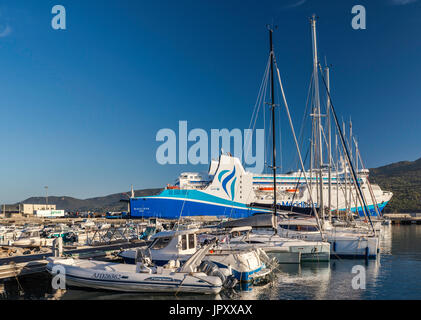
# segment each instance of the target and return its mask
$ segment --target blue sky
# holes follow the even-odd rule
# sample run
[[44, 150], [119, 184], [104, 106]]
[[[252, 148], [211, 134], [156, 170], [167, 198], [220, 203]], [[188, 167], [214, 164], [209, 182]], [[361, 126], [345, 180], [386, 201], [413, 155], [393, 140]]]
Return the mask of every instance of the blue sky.
[[[29, 1], [18, 0], [1, 3], [0, 9], [0, 202], [16, 202], [31, 196], [44, 195], [44, 186], [48, 185], [50, 195], [64, 195], [85, 198], [124, 191], [132, 184], [135, 188], [160, 187], [173, 181], [181, 171], [204, 171], [207, 165], [159, 165], [154, 158], [159, 142], [155, 141], [156, 132], [162, 128], [178, 129], [178, 120], [188, 120], [189, 129], [202, 128], [209, 132], [211, 128], [248, 128], [268, 54], [267, 24], [272, 22], [278, 26], [274, 36], [274, 45], [287, 96], [297, 131], [303, 114], [312, 65], [310, 27], [307, 18], [315, 13], [319, 16], [318, 37], [320, 57], [332, 65], [332, 98], [340, 118], [351, 119], [367, 167], [374, 167], [401, 160], [414, 160], [421, 157], [419, 121], [421, 117], [420, 63], [421, 41], [421, 1], [411, 0], [330, 1], [326, 0], [244, 1], [134, 1], [130, 0], [86, 1]], [[367, 11], [367, 29], [358, 31], [351, 28], [351, 7], [356, 4], [363, 4]], [[51, 7], [61, 3], [66, 9], [67, 30], [52, 30], [51, 25]], [[282, 144], [282, 161], [286, 170], [293, 157], [291, 139], [286, 130]], [[281, 131], [287, 128], [281, 120]]]

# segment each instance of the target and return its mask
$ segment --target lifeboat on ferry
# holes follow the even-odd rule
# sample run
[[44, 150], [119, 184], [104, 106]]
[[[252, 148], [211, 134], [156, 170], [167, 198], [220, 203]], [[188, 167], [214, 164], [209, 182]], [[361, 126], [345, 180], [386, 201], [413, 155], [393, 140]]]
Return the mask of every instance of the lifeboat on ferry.
[[272, 191], [275, 189], [272, 187], [260, 187], [259, 190], [262, 191]]
[[176, 189], [180, 189], [179, 186], [173, 186], [168, 184], [167, 187], [167, 189], [172, 190]]
[[290, 193], [294, 193], [300, 191], [297, 189], [286, 189], [285, 191]]

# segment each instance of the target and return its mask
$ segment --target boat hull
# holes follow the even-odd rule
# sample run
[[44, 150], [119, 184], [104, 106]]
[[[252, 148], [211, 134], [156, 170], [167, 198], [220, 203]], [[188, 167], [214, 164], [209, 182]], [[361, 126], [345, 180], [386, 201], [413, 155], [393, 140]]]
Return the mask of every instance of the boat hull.
[[[231, 255], [227, 253], [219, 252], [216, 249], [213, 254], [208, 255], [203, 259], [210, 261], [214, 263], [219, 267], [226, 268], [230, 267], [232, 271], [234, 277], [241, 282], [252, 282], [254, 278], [253, 277], [254, 274], [264, 269], [264, 265], [260, 263], [260, 259], [253, 253], [241, 253], [240, 252], [240, 257], [235, 258]], [[135, 260], [136, 250], [126, 250], [118, 255], [128, 264], [135, 264]], [[154, 254], [152, 252], [152, 260], [154, 264], [158, 266], [162, 266], [168, 263], [168, 261], [174, 259], [174, 256], [158, 257], [154, 257]], [[254, 267], [243, 267], [247, 264], [238, 263], [238, 259], [243, 257], [241, 256], [245, 256], [245, 261], [258, 261]], [[182, 265], [192, 255], [179, 255], [177, 258]]]
[[[327, 240], [330, 244], [330, 258], [376, 258], [377, 256], [379, 245], [379, 241], [378, 237], [360, 236], [356, 234], [350, 234], [344, 237], [338, 236], [340, 235], [331, 234], [327, 234]], [[321, 236], [319, 232], [311, 233], [302, 233], [289, 230], [287, 231], [281, 231], [280, 235], [286, 237], [297, 239], [315, 241], [322, 241]]]
[[73, 259], [69, 260], [63, 259], [58, 261], [50, 262], [47, 266], [47, 270], [50, 274], [55, 275], [53, 271], [54, 266], [59, 266], [64, 268], [65, 281], [66, 285], [71, 286], [126, 292], [139, 292], [150, 293], [154, 292], [161, 293], [183, 293], [218, 294], [222, 288], [222, 283], [219, 278], [213, 277], [210, 282], [205, 274], [196, 274], [192, 275], [185, 273], [175, 273], [166, 270], [162, 273], [151, 274], [147, 273], [138, 273], [134, 271], [136, 267], [113, 263], [108, 263], [100, 261], [83, 261], [75, 262], [72, 266]]

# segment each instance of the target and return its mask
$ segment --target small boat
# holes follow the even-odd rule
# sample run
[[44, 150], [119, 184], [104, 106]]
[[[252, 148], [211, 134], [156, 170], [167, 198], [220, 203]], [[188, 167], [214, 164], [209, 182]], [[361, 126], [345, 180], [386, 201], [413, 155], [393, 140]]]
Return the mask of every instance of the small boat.
[[330, 260], [330, 244], [325, 241], [307, 241], [282, 237], [275, 232], [277, 227], [275, 220], [272, 214], [262, 214], [246, 218], [225, 222], [220, 224], [220, 228], [230, 228], [230, 233], [234, 235], [229, 241], [229, 245], [238, 247], [250, 245], [263, 249], [270, 258], [275, 258], [278, 263], [283, 263], [320, 262]]
[[[250, 246], [238, 249], [219, 245], [207, 252], [204, 260], [210, 261], [214, 263], [219, 267], [228, 268], [237, 280], [244, 282], [256, 282], [266, 277], [271, 272], [262, 260], [265, 254], [261, 249]], [[152, 236], [152, 243], [147, 247], [143, 247], [143, 249], [156, 265], [165, 265], [171, 260], [178, 260], [182, 263], [190, 258], [197, 250], [198, 244], [196, 234], [202, 232], [198, 229], [187, 229], [183, 230], [163, 231]], [[120, 252], [119, 255], [126, 263], [135, 263], [136, 250], [132, 249]]]
[[208, 275], [200, 269], [206, 269], [206, 264], [202, 263], [203, 258], [210, 246], [206, 246], [190, 257], [182, 267], [176, 268], [178, 262], [173, 260], [168, 264], [164, 266], [152, 266], [146, 257], [143, 257], [142, 261], [134, 265], [91, 260], [86, 260], [70, 258], [48, 258], [47, 271], [53, 275], [53, 268], [59, 266], [63, 267], [65, 275], [66, 285], [98, 289], [128, 292], [190, 293], [203, 294], [218, 294], [223, 287], [223, 280], [227, 277], [221, 277], [222, 271], [215, 273], [215, 269], [211, 268], [212, 274], [219, 274], [217, 275]]
[[34, 247], [47, 246], [51, 246], [53, 239], [49, 239], [43, 238], [40, 235], [40, 231], [37, 229], [33, 229], [29, 228], [31, 229], [24, 229], [20, 234], [15, 240], [10, 240], [8, 241], [8, 245], [18, 247]]
[[333, 227], [325, 220], [326, 228], [321, 232], [315, 219], [313, 218], [289, 218], [287, 219], [281, 219], [278, 226], [278, 234], [282, 237], [305, 240], [308, 241], [322, 241], [327, 240], [331, 246], [331, 257], [356, 258], [376, 258], [379, 248], [379, 238], [373, 233], [364, 232], [360, 229], [355, 229], [339, 227]]
[[80, 224], [81, 229], [87, 229], [95, 227], [95, 222], [93, 220], [86, 218], [87, 219], [83, 219], [83, 220]]
[[278, 263], [290, 263], [313, 262], [324, 262], [330, 260], [330, 245], [328, 242], [318, 241], [306, 241], [298, 239], [293, 239], [282, 237], [277, 234], [274, 234], [272, 230], [263, 230], [255, 229], [251, 232], [248, 232], [244, 235], [230, 239], [229, 242], [230, 246], [238, 246], [251, 245], [263, 249], [270, 258], [275, 258]]
[[391, 220], [389, 219], [384, 219], [381, 221], [381, 225], [386, 226], [392, 225], [391, 224]]

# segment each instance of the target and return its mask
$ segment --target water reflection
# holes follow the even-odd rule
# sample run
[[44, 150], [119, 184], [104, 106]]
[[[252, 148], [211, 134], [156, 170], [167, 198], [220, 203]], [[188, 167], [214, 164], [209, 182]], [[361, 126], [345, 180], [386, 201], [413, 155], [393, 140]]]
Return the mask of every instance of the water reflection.
[[200, 295], [178, 294], [179, 295], [169, 294], [152, 295], [149, 293], [119, 293], [108, 291], [101, 291], [81, 289], [74, 288], [70, 288], [67, 290], [57, 290], [52, 294], [47, 297], [48, 300], [200, 300], [221, 300], [221, 295]]

